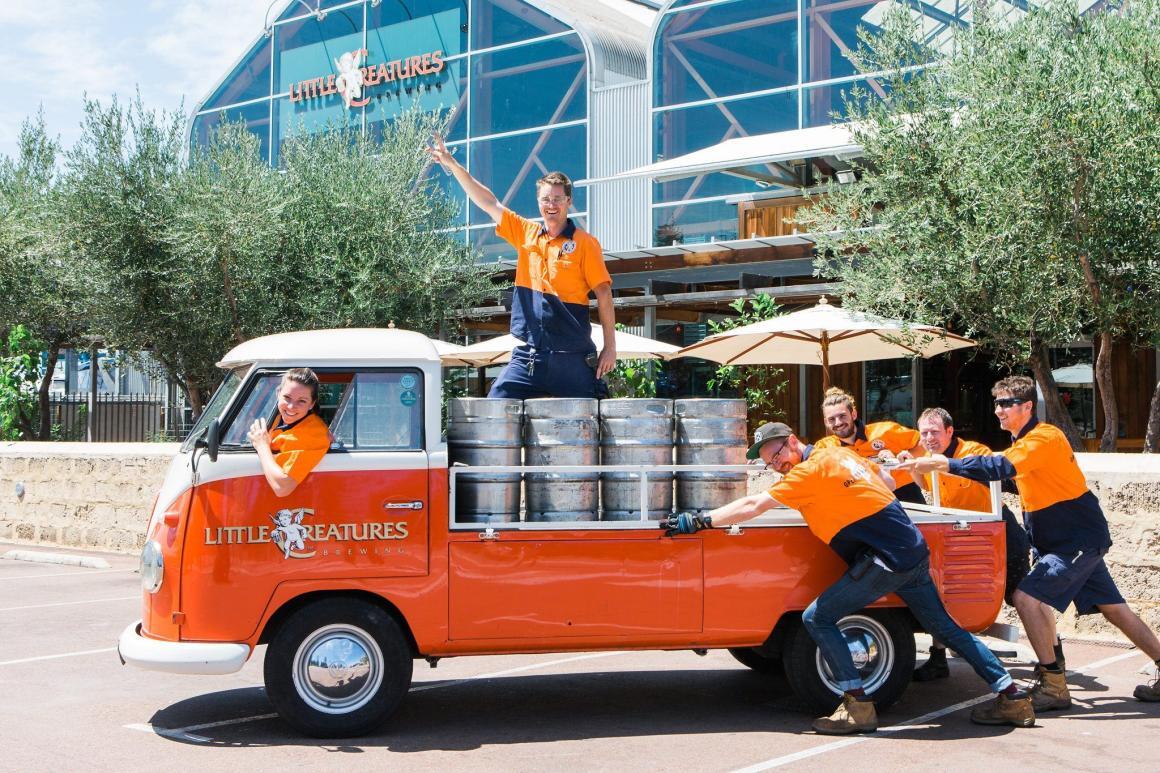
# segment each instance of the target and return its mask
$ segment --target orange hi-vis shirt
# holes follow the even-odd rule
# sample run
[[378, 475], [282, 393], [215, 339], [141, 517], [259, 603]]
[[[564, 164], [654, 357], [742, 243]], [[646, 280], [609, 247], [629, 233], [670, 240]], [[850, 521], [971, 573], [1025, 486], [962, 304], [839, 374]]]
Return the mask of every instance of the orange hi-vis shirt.
[[[963, 477], [942, 473], [936, 473], [939, 481], [941, 503], [944, 507], [983, 512], [991, 512], [991, 498], [989, 486], [983, 483]], [[979, 442], [952, 437], [950, 445], [943, 454], [950, 458], [962, 458], [966, 456], [990, 456], [994, 452], [987, 446]], [[929, 489], [931, 485], [931, 475], [925, 474], [924, 479]]]
[[[858, 423], [854, 444], [845, 445], [836, 435], [828, 435], [815, 442], [815, 449], [832, 448], [844, 446], [853, 450], [862, 457], [875, 458], [883, 448], [890, 451], [896, 456], [904, 450], [911, 450], [920, 444], [920, 436], [919, 432], [892, 421], [884, 421], [863, 425]], [[897, 487], [912, 484], [913, 480], [908, 472], [900, 471], [890, 471]]]
[[598, 240], [569, 221], [563, 232], [555, 238], [549, 237], [543, 225], [524, 218], [505, 208], [496, 230], [498, 235], [516, 248], [518, 256], [511, 317], [511, 334], [537, 350], [560, 352], [588, 352], [594, 350], [591, 333], [588, 297], [591, 290], [611, 281]]
[[828, 545], [839, 531], [850, 524], [872, 515], [897, 502], [893, 494], [879, 477], [877, 465], [847, 447], [835, 448], [819, 448], [815, 445], [807, 459], [793, 467], [782, 479], [768, 490], [769, 495], [779, 502], [800, 512], [812, 533]]
[[1038, 422], [1001, 454], [1014, 466], [1016, 473], [1014, 480], [1026, 511], [1040, 511], [1058, 503], [1075, 499], [1088, 492], [1086, 481], [1075, 459], [1074, 453], [1062, 432], [1054, 425]]
[[315, 414], [309, 414], [304, 418], [284, 429], [272, 429], [270, 445], [276, 464], [291, 478], [300, 484], [328, 452], [331, 443], [328, 428], [325, 422]]

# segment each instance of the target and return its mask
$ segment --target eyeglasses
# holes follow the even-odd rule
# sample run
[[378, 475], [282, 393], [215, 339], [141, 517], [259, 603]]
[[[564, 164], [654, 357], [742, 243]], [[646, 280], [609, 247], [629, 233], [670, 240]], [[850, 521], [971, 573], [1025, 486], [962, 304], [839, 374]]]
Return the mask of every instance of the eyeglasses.
[[542, 197], [538, 199], [539, 203], [545, 205], [552, 204], [559, 205], [568, 201], [569, 197], [565, 196], [553, 196], [549, 197]]
[[1031, 401], [1013, 397], [1007, 397], [1003, 398], [996, 398], [993, 402], [995, 408], [1009, 408]]
[[785, 441], [769, 459], [767, 465], [771, 464], [779, 458], [782, 453], [788, 445], [788, 441], [789, 440]]

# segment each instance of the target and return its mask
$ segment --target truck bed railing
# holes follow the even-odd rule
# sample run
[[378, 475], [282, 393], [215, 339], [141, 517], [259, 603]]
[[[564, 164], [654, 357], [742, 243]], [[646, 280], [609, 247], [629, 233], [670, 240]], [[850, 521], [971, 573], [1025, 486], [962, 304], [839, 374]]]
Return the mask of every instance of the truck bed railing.
[[[659, 528], [660, 521], [649, 517], [649, 476], [683, 473], [754, 473], [762, 470], [755, 465], [597, 465], [473, 466], [456, 463], [449, 468], [449, 529], [463, 531], [534, 530], [552, 531], [580, 529], [587, 530], [624, 530], [646, 528]], [[526, 519], [526, 508], [521, 506], [519, 521], [465, 522], [456, 520], [457, 477], [464, 474], [511, 475], [529, 473], [557, 473], [568, 474], [639, 473], [640, 520], [620, 520], [530, 521]], [[964, 525], [976, 522], [990, 522], [1002, 519], [1001, 487], [998, 482], [990, 482], [991, 512], [984, 512], [945, 507], [941, 503], [938, 476], [932, 476], [932, 504], [902, 503], [905, 511], [915, 523], [934, 523], [953, 522]], [[745, 523], [743, 527], [805, 527], [804, 519], [798, 511], [781, 506]]]

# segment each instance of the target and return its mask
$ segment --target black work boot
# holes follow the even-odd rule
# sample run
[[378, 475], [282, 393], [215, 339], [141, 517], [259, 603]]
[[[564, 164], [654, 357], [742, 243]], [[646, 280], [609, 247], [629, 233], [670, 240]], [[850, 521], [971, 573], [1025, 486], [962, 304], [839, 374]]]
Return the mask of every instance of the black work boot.
[[914, 671], [912, 677], [913, 681], [924, 682], [949, 678], [949, 668], [946, 657], [946, 649], [932, 646], [930, 650], [930, 656], [928, 661]]

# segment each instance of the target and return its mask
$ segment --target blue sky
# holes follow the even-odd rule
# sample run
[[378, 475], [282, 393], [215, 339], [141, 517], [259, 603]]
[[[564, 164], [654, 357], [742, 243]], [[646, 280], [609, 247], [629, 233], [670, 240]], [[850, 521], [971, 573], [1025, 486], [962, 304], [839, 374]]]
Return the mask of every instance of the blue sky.
[[66, 149], [78, 138], [83, 94], [106, 103], [113, 94], [129, 100], [139, 88], [147, 108], [191, 111], [262, 31], [265, 16], [273, 19], [289, 0], [0, 0], [0, 155], [14, 155], [21, 122], [43, 106], [49, 132], [59, 136]]

